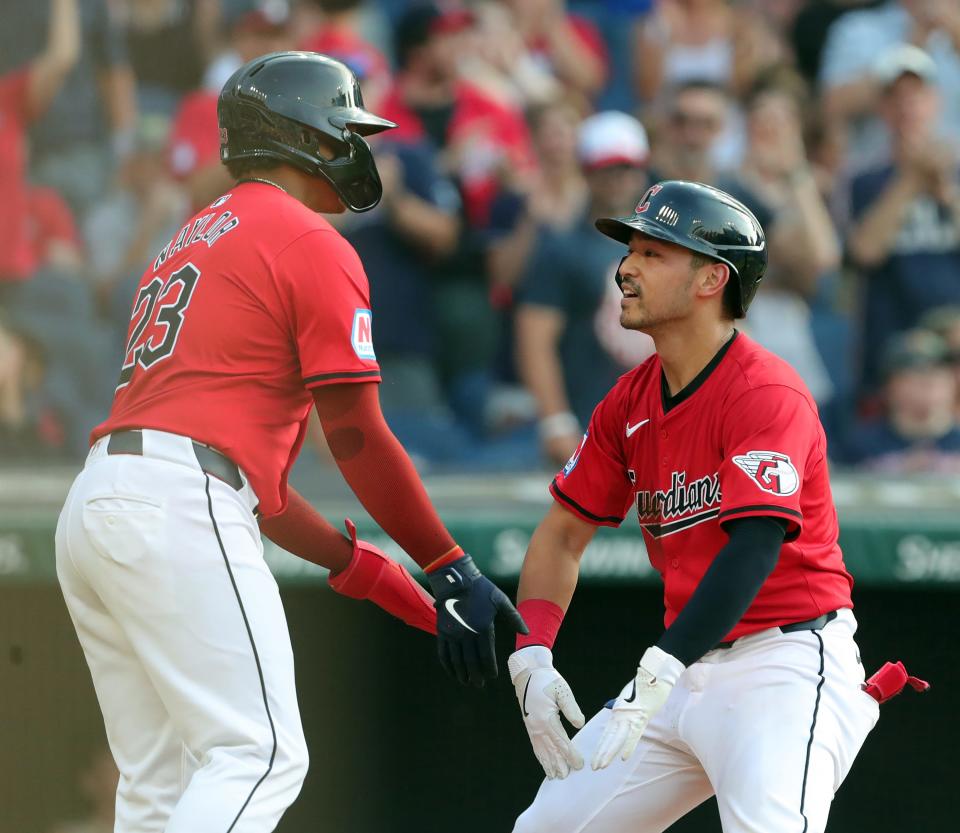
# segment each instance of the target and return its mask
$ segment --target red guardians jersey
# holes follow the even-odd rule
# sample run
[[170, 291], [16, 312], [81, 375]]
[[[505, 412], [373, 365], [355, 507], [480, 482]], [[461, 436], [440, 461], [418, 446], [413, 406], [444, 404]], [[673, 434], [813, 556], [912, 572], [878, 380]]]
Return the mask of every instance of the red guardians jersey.
[[380, 381], [380, 371], [374, 354], [368, 282], [354, 248], [324, 219], [273, 185], [251, 182], [240, 184], [189, 220], [145, 272], [136, 293], [119, 382], [109, 418], [92, 432], [91, 442], [117, 429], [150, 428], [185, 435], [219, 450], [242, 468], [256, 493], [264, 517], [281, 512], [286, 503], [286, 478], [303, 442], [314, 386], [337, 383]]
[[851, 607], [852, 579], [845, 569], [838, 543], [838, 524], [829, 484], [825, 438], [815, 404], [793, 368], [738, 332], [689, 386], [670, 398], [657, 354], [623, 376], [596, 408], [581, 445], [550, 486], [554, 498], [567, 509], [591, 524], [617, 526], [634, 506], [653, 567], [663, 576], [667, 627], [675, 620], [727, 539], [723, 524], [738, 517], [767, 516], [784, 520], [789, 528], [776, 567], [727, 641], [766, 628], [810, 619], [839, 608]]

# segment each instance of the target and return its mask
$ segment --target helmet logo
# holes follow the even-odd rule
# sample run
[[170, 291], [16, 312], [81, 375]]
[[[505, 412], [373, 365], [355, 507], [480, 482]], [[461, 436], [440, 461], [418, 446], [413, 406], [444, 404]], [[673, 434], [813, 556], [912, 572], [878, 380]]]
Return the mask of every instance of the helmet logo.
[[663, 185], [657, 184], [650, 187], [634, 210], [636, 214], [640, 214], [646, 212], [649, 208], [650, 199], [663, 189]]
[[679, 213], [669, 205], [665, 204], [660, 207], [655, 219], [666, 225], [673, 226], [677, 225], [679, 218]]

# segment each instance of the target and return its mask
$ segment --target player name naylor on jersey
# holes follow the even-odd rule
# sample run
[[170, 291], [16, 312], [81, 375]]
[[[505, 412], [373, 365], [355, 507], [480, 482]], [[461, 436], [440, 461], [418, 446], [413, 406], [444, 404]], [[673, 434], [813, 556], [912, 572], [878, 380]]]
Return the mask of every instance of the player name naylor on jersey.
[[[202, 241], [211, 247], [226, 234], [237, 227], [241, 221], [229, 210], [221, 212], [211, 211], [184, 225], [179, 232], [160, 252], [153, 264], [154, 271], [158, 270], [168, 259], [183, 249]], [[211, 204], [210, 208], [218, 209], [232, 196], [228, 193]]]
[[670, 489], [652, 492], [644, 490], [635, 492], [636, 507], [640, 525], [651, 535], [656, 538], [664, 537], [719, 516], [721, 497], [719, 474], [707, 475], [687, 483], [687, 473], [683, 471], [673, 471]]

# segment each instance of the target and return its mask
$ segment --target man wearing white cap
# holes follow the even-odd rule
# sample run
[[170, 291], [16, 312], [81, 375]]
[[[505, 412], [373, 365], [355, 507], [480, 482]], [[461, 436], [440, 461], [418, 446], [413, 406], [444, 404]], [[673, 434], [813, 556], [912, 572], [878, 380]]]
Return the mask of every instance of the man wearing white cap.
[[928, 53], [937, 72], [936, 86], [944, 97], [945, 105], [940, 114], [938, 128], [943, 135], [957, 135], [960, 131], [960, 98], [954, 94], [960, 84], [960, 5], [952, 0], [890, 0], [878, 7], [847, 12], [829, 28], [822, 56], [819, 80], [827, 110], [833, 117], [849, 121], [854, 127], [849, 158], [857, 162], [872, 161], [886, 152], [882, 127], [876, 117], [876, 109], [882, 97], [884, 82], [877, 70], [877, 58], [900, 44], [916, 44]]
[[536, 399], [540, 420], [540, 436], [546, 458], [562, 465], [576, 448], [593, 408], [621, 374], [651, 354], [653, 345], [633, 338], [625, 341], [619, 323], [619, 293], [612, 279], [622, 254], [621, 247], [594, 231], [594, 219], [631, 209], [647, 185], [648, 140], [642, 124], [623, 112], [608, 111], [589, 116], [579, 127], [578, 156], [588, 183], [589, 203], [578, 225], [562, 234], [546, 231], [535, 247], [518, 290], [516, 328], [518, 368], [523, 381]]
[[[934, 307], [960, 303], [960, 285], [956, 278], [960, 268], [960, 163], [955, 145], [942, 140], [936, 133], [942, 98], [937, 90], [937, 69], [931, 57], [916, 47], [904, 45], [881, 55], [876, 71], [884, 89], [880, 109], [890, 135], [892, 161], [864, 171], [853, 180], [851, 188], [852, 227], [848, 243], [849, 252], [865, 276], [864, 343], [868, 346], [882, 344], [889, 335], [915, 326], [923, 314]], [[869, 387], [878, 381], [877, 351], [867, 349], [864, 353], [864, 380]]]

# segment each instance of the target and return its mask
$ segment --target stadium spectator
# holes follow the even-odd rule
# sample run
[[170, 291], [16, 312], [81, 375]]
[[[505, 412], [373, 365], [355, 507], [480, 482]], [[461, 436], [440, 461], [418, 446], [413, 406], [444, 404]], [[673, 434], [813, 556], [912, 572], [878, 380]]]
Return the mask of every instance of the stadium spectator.
[[360, 16], [364, 4], [363, 0], [312, 0], [309, 4], [319, 10], [321, 17], [319, 23], [300, 42], [297, 48], [327, 55], [343, 62], [360, 78], [365, 105], [374, 111], [378, 110], [380, 100], [389, 88], [391, 81], [390, 66], [384, 54], [362, 34]]
[[338, 227], [360, 254], [369, 281], [376, 326], [377, 359], [385, 375], [380, 394], [383, 410], [394, 431], [412, 452], [430, 462], [445, 462], [465, 451], [463, 428], [458, 428], [445, 400], [435, 357], [443, 345], [437, 343], [431, 271], [457, 248], [460, 231], [460, 200], [455, 185], [438, 171], [434, 149], [427, 143], [391, 143], [378, 152], [377, 165], [383, 184], [383, 197], [379, 206], [368, 213], [339, 218]]
[[732, 133], [730, 125], [735, 116], [734, 106], [728, 93], [721, 87], [712, 82], [696, 79], [684, 83], [672, 91], [669, 97], [669, 109], [662, 124], [656, 126], [652, 166], [658, 175], [654, 178], [684, 179], [712, 184], [717, 176], [718, 170], [730, 164], [734, 156], [740, 157], [730, 147]]
[[944, 142], [936, 133], [940, 100], [934, 63], [928, 55], [915, 47], [901, 46], [883, 57], [884, 93], [880, 108], [891, 135], [893, 159], [863, 172], [851, 182], [851, 208], [853, 222], [848, 241], [850, 256], [863, 273], [864, 382], [868, 387], [877, 381], [876, 351], [870, 347], [882, 343], [888, 335], [913, 327], [927, 310], [937, 306], [960, 303], [960, 228], [960, 190], [956, 181], [960, 170], [955, 142]]
[[599, 31], [589, 19], [567, 12], [565, 0], [502, 0], [512, 12], [515, 26], [531, 54], [572, 92], [577, 92], [587, 98], [595, 96], [605, 84], [607, 73], [607, 51]]
[[114, 186], [88, 215], [84, 228], [90, 262], [89, 270], [92, 283], [113, 330], [113, 336], [118, 344], [126, 337], [135, 286], [141, 276], [144, 266], [175, 234], [184, 218], [189, 215], [186, 195], [170, 178], [166, 168], [165, 152], [170, 122], [162, 113], [140, 116], [133, 151], [123, 163]]
[[460, 59], [476, 19], [468, 11], [441, 11], [436, 5], [412, 6], [396, 24], [395, 50], [399, 64], [395, 84], [381, 106], [381, 115], [400, 125], [382, 138], [385, 145], [394, 142], [430, 146], [437, 155], [438, 170], [456, 184], [462, 200], [463, 229], [456, 251], [431, 269], [434, 281], [432, 299], [436, 325], [437, 360], [447, 397], [458, 419], [478, 438], [487, 433], [486, 409], [496, 383], [496, 366], [501, 340], [501, 322], [491, 303], [486, 266], [486, 239], [482, 232], [489, 225], [491, 206], [504, 181], [521, 178], [534, 168], [529, 135], [521, 112], [514, 101], [497, 99], [460, 75]]
[[10, 285], [31, 278], [38, 265], [39, 258], [35, 241], [31, 240], [31, 214], [36, 215], [36, 204], [31, 211], [31, 198], [27, 178], [27, 125], [36, 118], [49, 106], [78, 58], [80, 45], [79, 22], [76, 0], [53, 0], [45, 48], [23, 66], [0, 75], [0, 293], [0, 302], [11, 295]]
[[21, 463], [50, 456], [51, 446], [59, 443], [59, 432], [50, 435], [51, 423], [45, 422], [40, 393], [45, 375], [45, 361], [43, 349], [22, 324], [0, 310], [0, 460]]
[[228, 49], [207, 66], [202, 87], [183, 96], [175, 113], [170, 136], [168, 163], [170, 172], [188, 191], [191, 210], [195, 211], [211, 202], [230, 187], [232, 180], [220, 162], [217, 114], [217, 99], [221, 89], [231, 74], [244, 63], [260, 55], [292, 48], [289, 10], [284, 0], [277, 2], [264, 1], [250, 9], [243, 5], [239, 11], [226, 15], [225, 27], [229, 34]]
[[798, 71], [813, 87], [817, 83], [821, 65], [823, 52], [829, 29], [836, 20], [844, 14], [857, 7], [877, 5], [878, 0], [813, 0], [813, 2], [803, 2], [787, 31]]
[[957, 380], [948, 363], [949, 352], [946, 343], [933, 332], [914, 328], [889, 338], [882, 355], [884, 415], [879, 419], [859, 427], [850, 444], [850, 462], [869, 470], [891, 473], [944, 473], [957, 474], [960, 470], [960, 432], [956, 419]]
[[864, 164], [875, 164], [889, 156], [886, 136], [876, 115], [885, 97], [886, 80], [876, 72], [876, 59], [899, 45], [908, 44], [920, 47], [929, 54], [936, 69], [936, 82], [945, 106], [939, 113], [938, 126], [942, 134], [956, 137], [960, 132], [960, 98], [956, 94], [960, 81], [960, 4], [946, 0], [891, 0], [875, 8], [854, 11], [842, 16], [831, 26], [823, 49], [820, 82], [824, 92], [823, 105], [828, 116], [849, 123], [853, 129], [850, 161], [858, 168]]
[[[548, 64], [543, 61], [529, 48], [517, 26], [510, 5], [500, 2], [485, 2], [473, 7], [474, 25], [470, 27], [468, 44], [458, 62], [461, 74], [496, 99], [516, 102], [521, 108], [538, 104], [562, 94], [564, 88]], [[577, 94], [581, 109], [589, 109], [589, 101]]]
[[[819, 294], [821, 281], [838, 271], [841, 251], [838, 237], [807, 158], [803, 137], [802, 114], [808, 103], [805, 85], [798, 75], [780, 73], [761, 83], [751, 94], [746, 104], [748, 148], [736, 179], [741, 187], [757, 195], [771, 213], [765, 224], [769, 244], [770, 260], [766, 275], [746, 322], [753, 338], [788, 361], [799, 372], [820, 407], [833, 399], [834, 385], [815, 342], [810, 304]], [[845, 355], [830, 357], [836, 362], [844, 362]], [[723, 177], [721, 186], [727, 190], [730, 180]], [[844, 379], [850, 375], [841, 369], [837, 371]]]
[[185, 3], [180, 0], [126, 0], [120, 11], [126, 27], [131, 66], [136, 79], [139, 108], [153, 112], [160, 111], [171, 114], [180, 97], [198, 86], [207, 62], [212, 56], [217, 45], [221, 0], [193, 0]]
[[595, 405], [623, 372], [639, 363], [652, 352], [652, 343], [646, 335], [626, 334], [619, 326], [620, 293], [614, 279], [624, 248], [596, 231], [593, 220], [601, 216], [620, 216], [630, 213], [647, 185], [647, 140], [643, 126], [629, 115], [610, 110], [587, 118], [579, 128], [578, 154], [588, 184], [589, 202], [575, 227], [558, 230], [542, 229], [517, 294], [516, 332], [518, 373], [538, 404], [540, 440], [545, 458], [555, 464], [563, 464], [575, 449]]
[[381, 114], [400, 125], [385, 139], [399, 142], [429, 139], [440, 149], [443, 172], [457, 180], [463, 196], [466, 215], [471, 225], [483, 227], [488, 221], [491, 203], [506, 172], [528, 171], [534, 166], [529, 136], [522, 114], [515, 101], [499, 100], [461, 76], [459, 68], [461, 36], [474, 22], [473, 14], [463, 11], [442, 12], [435, 5], [413, 6], [397, 23], [395, 51], [398, 63], [396, 83], [384, 100]]
[[919, 323], [919, 328], [929, 330], [935, 333], [943, 339], [947, 347], [949, 365], [953, 371], [957, 386], [956, 415], [960, 425], [960, 306], [945, 306], [932, 309], [922, 317]]
[[693, 81], [707, 81], [738, 95], [752, 88], [761, 71], [783, 59], [782, 41], [765, 25], [760, 15], [747, 13], [725, 0], [660, 0], [654, 12], [637, 24], [633, 51], [635, 88], [639, 100], [661, 108], [670, 91]]
[[546, 229], [561, 233], [580, 223], [588, 200], [588, 193], [583, 171], [577, 155], [577, 130], [582, 118], [573, 100], [567, 97], [559, 97], [529, 108], [527, 116], [538, 166], [536, 172], [524, 185], [524, 191], [504, 190], [493, 203], [489, 233], [488, 267], [493, 287], [510, 291], [518, 281], [539, 235]]
[[31, 186], [28, 190], [28, 238], [31, 248], [35, 251], [39, 270], [55, 269], [65, 273], [72, 273], [80, 277], [87, 267], [84, 247], [72, 213], [58, 192], [51, 188]]
[[[109, 181], [116, 160], [128, 150], [136, 115], [135, 83], [127, 58], [125, 34], [107, 0], [78, 0], [81, 26], [81, 47], [57, 93], [41, 117], [35, 121], [30, 132], [31, 174], [34, 183], [57, 188], [79, 218], [99, 198]], [[58, 6], [54, 0], [19, 4], [17, 13], [7, 15], [0, 30], [0, 57], [4, 71], [24, 65], [43, 49]]]

